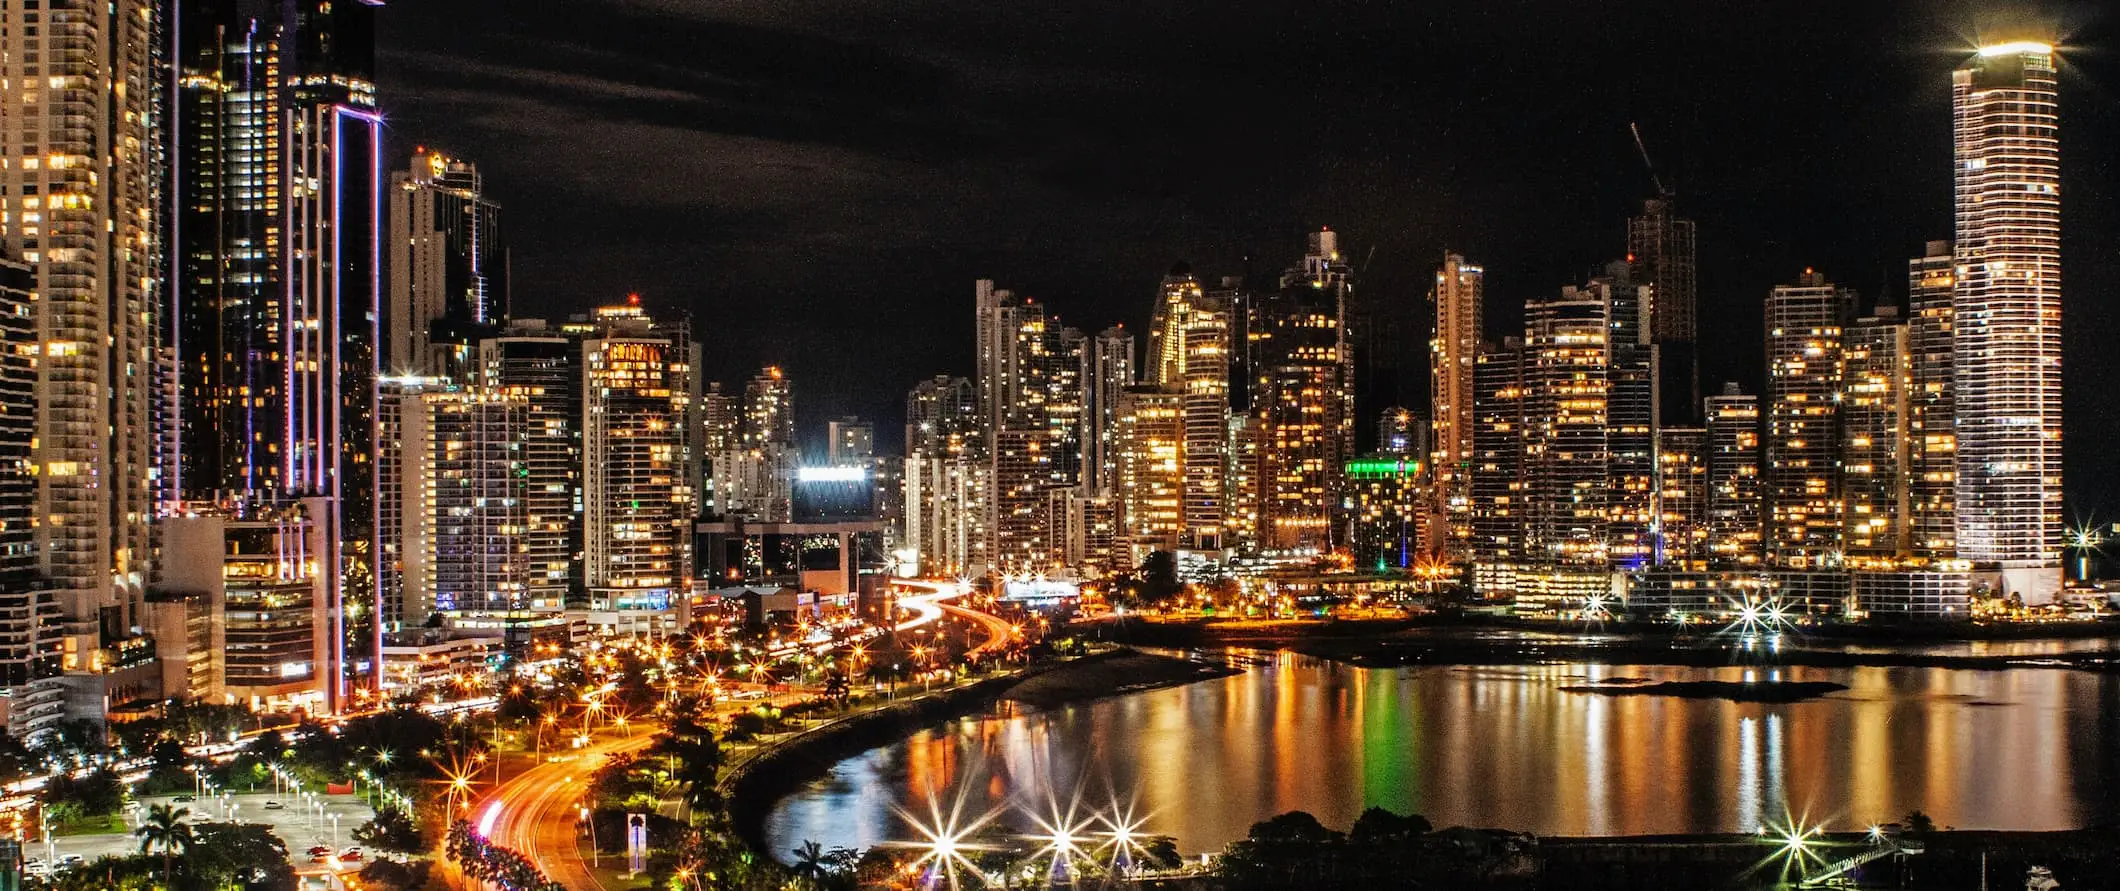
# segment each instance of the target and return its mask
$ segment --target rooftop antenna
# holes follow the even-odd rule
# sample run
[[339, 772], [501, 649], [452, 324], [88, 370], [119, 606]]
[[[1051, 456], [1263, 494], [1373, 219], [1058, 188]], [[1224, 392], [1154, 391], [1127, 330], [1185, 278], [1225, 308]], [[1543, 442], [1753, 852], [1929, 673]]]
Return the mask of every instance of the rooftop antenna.
[[1654, 185], [1659, 197], [1668, 200], [1673, 197], [1672, 192], [1665, 187], [1657, 173], [1642, 136], [1636, 123], [1630, 122], [1629, 127], [1635, 144]]

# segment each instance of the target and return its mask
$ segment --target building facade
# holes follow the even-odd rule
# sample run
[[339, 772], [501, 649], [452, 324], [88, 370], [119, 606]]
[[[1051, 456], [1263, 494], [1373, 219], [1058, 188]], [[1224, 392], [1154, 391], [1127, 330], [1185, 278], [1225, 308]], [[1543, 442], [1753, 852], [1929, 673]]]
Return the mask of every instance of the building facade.
[[2016, 42], [1986, 47], [1952, 75], [1956, 280], [1953, 284], [1954, 394], [1957, 470], [1954, 482], [1957, 554], [1994, 573], [2000, 589], [2034, 603], [2054, 601], [2061, 587], [2062, 495], [2060, 184], [2056, 74], [2051, 46]]

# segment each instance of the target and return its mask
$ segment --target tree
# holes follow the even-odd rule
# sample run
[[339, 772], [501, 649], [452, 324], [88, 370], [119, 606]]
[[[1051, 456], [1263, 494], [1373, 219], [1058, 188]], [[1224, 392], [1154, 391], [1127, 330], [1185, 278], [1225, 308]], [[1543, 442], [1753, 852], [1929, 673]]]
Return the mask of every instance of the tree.
[[789, 852], [796, 858], [791, 868], [797, 878], [813, 885], [822, 884], [834, 870], [827, 851], [817, 841], [809, 840]]
[[1364, 845], [1387, 844], [1397, 845], [1409, 843], [1432, 831], [1434, 827], [1427, 819], [1419, 815], [1400, 815], [1381, 807], [1370, 807], [1362, 813], [1351, 828], [1350, 841]]
[[1292, 887], [1307, 884], [1331, 884], [1336, 877], [1338, 856], [1343, 840], [1341, 834], [1325, 827], [1311, 813], [1293, 811], [1253, 824], [1247, 838], [1229, 844], [1217, 866], [1217, 875], [1232, 887]]
[[105, 768], [78, 778], [64, 771], [53, 774], [43, 793], [43, 801], [52, 811], [56, 822], [65, 823], [86, 819], [107, 817], [118, 813], [123, 804], [123, 787], [116, 774]]
[[823, 683], [823, 694], [824, 698], [839, 705], [844, 706], [851, 696], [851, 685], [845, 673], [835, 670], [828, 673]]
[[285, 843], [266, 826], [257, 824], [201, 823], [193, 827], [194, 839], [183, 862], [187, 888], [218, 889], [232, 885], [253, 889], [295, 889], [295, 875]]
[[1145, 601], [1157, 603], [1173, 599], [1183, 593], [1185, 587], [1179, 577], [1175, 553], [1165, 550], [1155, 550], [1150, 553], [1140, 567], [1140, 597]]
[[722, 758], [720, 745], [711, 730], [699, 724], [688, 715], [678, 715], [668, 723], [651, 748], [653, 754], [665, 760], [673, 780], [686, 785], [685, 798], [688, 805], [697, 810], [710, 811], [719, 808], [720, 801], [717, 785]]
[[353, 830], [352, 837], [361, 844], [387, 852], [414, 854], [425, 852], [427, 845], [418, 824], [411, 815], [401, 808], [386, 807], [377, 812], [372, 819]]
[[1908, 834], [1917, 836], [1933, 833], [1936, 828], [1934, 819], [1920, 809], [1916, 809], [1909, 812], [1902, 820], [1906, 827]]
[[161, 848], [164, 880], [172, 883], [172, 858], [179, 852], [190, 848], [194, 840], [191, 826], [185, 822], [190, 814], [189, 808], [177, 808], [166, 803], [152, 806], [134, 834], [140, 838], [140, 853], [146, 854], [156, 847]]

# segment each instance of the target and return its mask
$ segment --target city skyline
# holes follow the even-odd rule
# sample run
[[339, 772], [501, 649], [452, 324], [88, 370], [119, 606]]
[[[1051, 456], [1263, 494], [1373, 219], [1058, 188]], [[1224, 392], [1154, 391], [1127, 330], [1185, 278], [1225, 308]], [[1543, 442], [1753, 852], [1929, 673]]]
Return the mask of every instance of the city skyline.
[[[967, 280], [991, 276], [1058, 308], [1066, 322], [1093, 332], [1115, 321], [1145, 331], [1144, 295], [1177, 259], [1211, 274], [1271, 274], [1295, 258], [1285, 233], [1330, 224], [1366, 271], [1371, 291], [1420, 311], [1436, 255], [1451, 249], [1489, 267], [1490, 338], [1512, 329], [1515, 306], [1602, 263], [1639, 200], [1656, 194], [1627, 127], [1637, 121], [1662, 178], [1700, 229], [1701, 393], [1735, 377], [1754, 392], [1762, 382], [1758, 310], [1769, 288], [1812, 266], [1872, 298], [1905, 294], [1899, 264], [1928, 240], [1949, 237], [1948, 73], [1972, 52], [1981, 25], [2002, 15], [1897, 5], [1804, 11], [1802, 28], [1770, 6], [1705, 12], [1646, 9], [1548, 22], [1535, 10], [1469, 12], [1447, 46], [1420, 29], [1426, 18], [1332, 8], [1294, 27], [1295, 46], [1345, 32], [1353, 42], [1329, 70], [1234, 67], [1249, 42], [1185, 38], [1200, 65], [1240, 76], [1203, 86], [1195, 73], [1115, 105], [1120, 121], [1155, 108], [1201, 124], [1155, 149], [1118, 137], [1033, 77], [1072, 64], [1140, 84], [1147, 74], [1086, 51], [1109, 40], [1094, 22], [1046, 11], [1034, 15], [1072, 40], [1008, 81], [1009, 65], [959, 28], [925, 18], [875, 33], [795, 9], [767, 19], [689, 12], [681, 5], [530, 14], [473, 35], [425, 27], [437, 13], [404, 7], [386, 19], [382, 78], [398, 87], [393, 127], [481, 161], [504, 204], [533, 213], [564, 195], [568, 213], [517, 227], [517, 289], [524, 312], [558, 316], [604, 298], [593, 283], [616, 275], [654, 300], [720, 311], [734, 343], [704, 371], [724, 381], [773, 362], [824, 390], [803, 406], [805, 429], [834, 414], [881, 414], [884, 445], [897, 445], [888, 409], [904, 386], [938, 369], [969, 370], [971, 357], [956, 314], [925, 318], [916, 310], [949, 305]], [[810, 187], [860, 202], [878, 168], [930, 157], [939, 170], [967, 170], [961, 151], [935, 157], [871, 132], [874, 115], [846, 114], [838, 136], [698, 85], [699, 65], [826, 111], [853, 87], [795, 62], [728, 71], [693, 59], [653, 72], [602, 64], [596, 46], [649, 25], [669, 34], [627, 50], [654, 59], [684, 43], [751, 39], [873, 59], [879, 78], [922, 75], [927, 97], [949, 97], [989, 83], [1026, 109], [1012, 113], [966, 95], [967, 114], [1053, 117], [1082, 163], [1111, 177], [1046, 186], [1045, 166], [1029, 164], [1034, 195], [993, 195], [982, 177], [890, 200], [893, 232], [842, 215], [806, 216], [784, 207], [806, 192], [735, 187], [840, 157], [849, 170]], [[2112, 77], [2112, 21], [2061, 8], [2032, 10], [2060, 23], [2063, 93], [2073, 147], [2105, 144], [2120, 133], [2120, 118], [2093, 98]], [[686, 239], [685, 251], [656, 251], [643, 242], [614, 254], [591, 249], [617, 235], [614, 194], [584, 186], [630, 156], [683, 145], [690, 166], [712, 167], [717, 185], [674, 184], [628, 210]], [[2066, 241], [2072, 295], [2119, 281], [2112, 257], [2111, 175], [2090, 152], [2064, 149]], [[870, 320], [901, 350], [804, 350], [790, 329], [860, 305], [899, 309]], [[572, 72], [567, 88], [535, 101], [569, 123], [524, 138], [499, 115], [531, 103], [510, 87], [546, 66]], [[483, 157], [496, 128], [583, 172], [547, 191], [517, 159]], [[1645, 49], [1587, 69], [1538, 53], [1567, 40], [1625, 36]], [[1245, 133], [1280, 134], [1270, 155], [1176, 164], [1173, 152]], [[1331, 128], [1298, 133], [1237, 109], [1282, 101], [1325, 101]], [[2071, 507], [2118, 503], [2106, 473], [2071, 458]], [[2073, 356], [2115, 329], [2100, 307], [2071, 308], [2067, 338]], [[2120, 444], [2091, 411], [2069, 411], [2073, 442]], [[1451, 116], [1427, 121], [1396, 96], [1415, 82]], [[1465, 78], [1432, 72], [1483, 58], [1506, 58], [1511, 79], [1481, 67]], [[694, 121], [643, 108], [633, 95], [655, 95], [701, 112]], [[1152, 15], [1144, 35], [1184, 35], [1195, 25]], [[2102, 355], [2068, 366], [2071, 382], [2103, 376]], [[801, 224], [834, 248], [773, 236]], [[943, 125], [915, 116], [904, 139], [922, 138]], [[686, 270], [709, 260], [725, 271], [703, 284]], [[1242, 35], [1252, 26], [1214, 23], [1206, 35]], [[1424, 371], [1400, 383], [1401, 393], [1425, 391]], [[768, 166], [730, 164], [764, 151]], [[459, 86], [438, 90], [432, 76], [445, 73]]]

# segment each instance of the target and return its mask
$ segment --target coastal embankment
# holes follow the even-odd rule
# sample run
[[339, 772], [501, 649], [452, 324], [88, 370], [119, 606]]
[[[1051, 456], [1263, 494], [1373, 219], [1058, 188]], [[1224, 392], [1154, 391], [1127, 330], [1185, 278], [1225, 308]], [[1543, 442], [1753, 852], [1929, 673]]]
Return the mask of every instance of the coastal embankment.
[[837, 762], [872, 748], [888, 744], [924, 728], [983, 709], [1001, 700], [1039, 708], [1226, 676], [1238, 671], [1225, 666], [1117, 648], [900, 700], [771, 741], [725, 771], [719, 783], [737, 833], [756, 850], [764, 851], [763, 822], [777, 800], [825, 773]]

